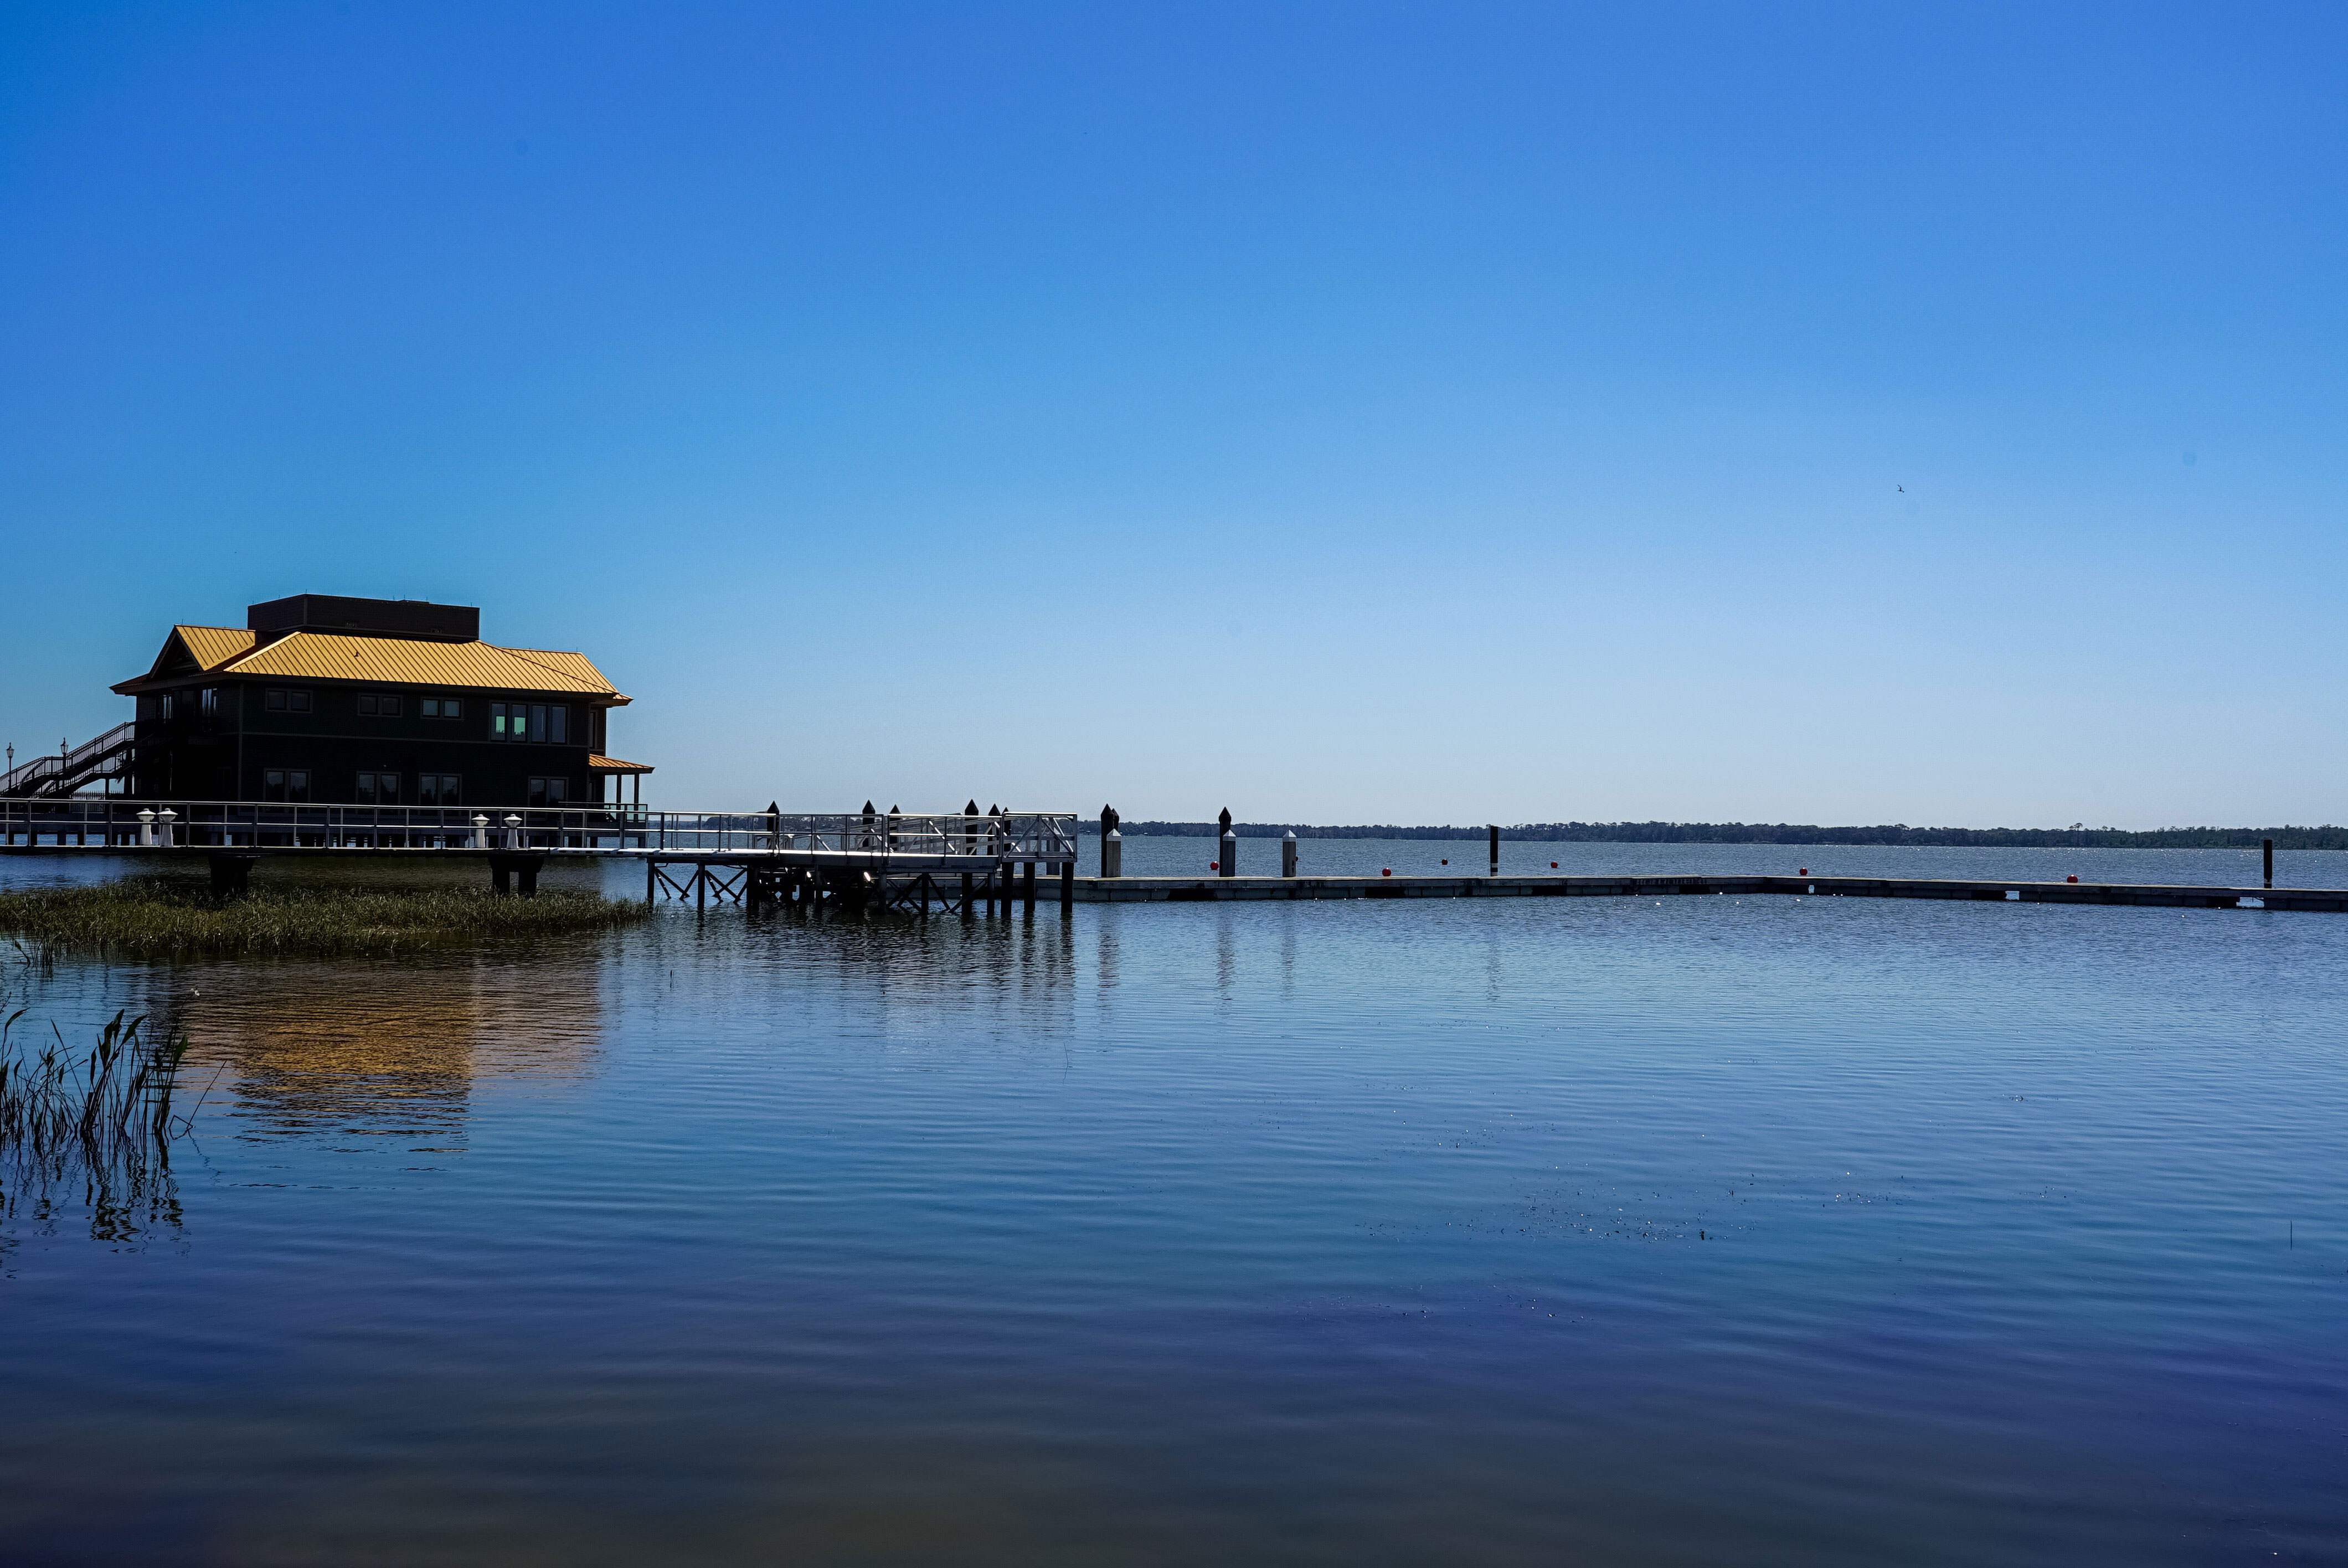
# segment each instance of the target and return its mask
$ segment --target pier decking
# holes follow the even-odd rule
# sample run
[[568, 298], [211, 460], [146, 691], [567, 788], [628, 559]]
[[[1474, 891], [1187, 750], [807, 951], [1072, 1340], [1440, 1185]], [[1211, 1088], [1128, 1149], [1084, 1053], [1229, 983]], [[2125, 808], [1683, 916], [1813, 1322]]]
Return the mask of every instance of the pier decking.
[[743, 903], [823, 901], [927, 912], [932, 901], [963, 912], [994, 902], [1181, 903], [1495, 897], [1828, 897], [2348, 913], [2348, 889], [1791, 876], [1076, 876], [1077, 820], [1070, 812], [1002, 812], [995, 814], [672, 812], [620, 804], [483, 810], [301, 804], [173, 803], [79, 796], [48, 800], [0, 800], [0, 855], [129, 856], [150, 863], [207, 859], [220, 891], [239, 890], [257, 857], [486, 861], [499, 887], [518, 874], [526, 891], [549, 860], [623, 859], [645, 864], [645, 897]]
[[[1344, 899], [1430, 899], [1479, 897], [1592, 897], [1718, 896], [1842, 897], [2199, 908], [2241, 908], [2348, 913], [2348, 889], [2321, 889], [1812, 876], [1675, 875], [1632, 876], [1541, 876], [1128, 877], [1074, 877], [1066, 884], [1075, 903], [1184, 903]], [[1046, 887], [1044, 897], [1057, 897], [1057, 889]]]

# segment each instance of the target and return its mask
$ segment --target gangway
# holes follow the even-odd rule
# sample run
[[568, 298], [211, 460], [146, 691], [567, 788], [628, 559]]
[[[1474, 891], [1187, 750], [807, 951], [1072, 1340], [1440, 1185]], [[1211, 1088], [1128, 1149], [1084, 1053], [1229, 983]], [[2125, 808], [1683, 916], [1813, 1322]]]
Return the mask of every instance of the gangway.
[[0, 798], [21, 798], [68, 796], [89, 782], [121, 777], [127, 771], [136, 741], [136, 722], [127, 722], [77, 747], [61, 747], [59, 753], [40, 755], [0, 773]]

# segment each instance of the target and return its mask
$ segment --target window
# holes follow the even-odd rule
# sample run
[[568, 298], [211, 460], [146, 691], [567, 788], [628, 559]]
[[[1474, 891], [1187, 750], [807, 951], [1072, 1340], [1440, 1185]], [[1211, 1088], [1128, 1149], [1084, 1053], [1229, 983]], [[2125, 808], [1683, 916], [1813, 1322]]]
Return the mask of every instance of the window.
[[361, 693], [357, 699], [357, 712], [360, 715], [389, 717], [401, 715], [402, 700], [399, 695], [380, 693]]
[[420, 804], [427, 806], [455, 806], [460, 804], [459, 775], [424, 774], [418, 776], [417, 798]]
[[425, 698], [420, 700], [420, 713], [422, 717], [455, 719], [461, 717], [461, 701], [457, 699]]
[[169, 721], [173, 719], [175, 712], [175, 693], [167, 692], [161, 695], [160, 705], [160, 715], [162, 720]]
[[303, 803], [309, 799], [309, 774], [307, 770], [269, 770], [263, 773], [263, 799], [267, 802]]
[[362, 772], [357, 774], [356, 803], [363, 804], [396, 805], [399, 800], [399, 774], [388, 772]]
[[531, 704], [498, 702], [490, 704], [491, 739], [560, 743], [569, 743], [570, 709], [563, 705]]
[[218, 716], [218, 688], [207, 688], [200, 691], [200, 712], [203, 717], [211, 718]]
[[529, 804], [534, 807], [561, 806], [568, 802], [568, 779], [563, 777], [531, 776], [529, 780]]
[[282, 712], [298, 713], [308, 713], [312, 712], [312, 694], [305, 691], [268, 690], [264, 697], [264, 710], [270, 712]]

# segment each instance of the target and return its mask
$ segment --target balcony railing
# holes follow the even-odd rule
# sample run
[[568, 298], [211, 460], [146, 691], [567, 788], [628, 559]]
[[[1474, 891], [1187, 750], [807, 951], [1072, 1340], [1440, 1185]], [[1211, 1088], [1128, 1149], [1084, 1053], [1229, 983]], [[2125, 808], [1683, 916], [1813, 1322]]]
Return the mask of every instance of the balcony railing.
[[1076, 856], [1077, 818], [1071, 813], [1016, 812], [991, 817], [953, 814], [822, 814], [663, 811], [624, 803], [586, 803], [548, 807], [488, 807], [190, 801], [69, 796], [0, 800], [0, 847], [122, 847], [442, 850], [537, 850], [589, 854], [749, 854], [807, 851], [874, 857], [1060, 862]]

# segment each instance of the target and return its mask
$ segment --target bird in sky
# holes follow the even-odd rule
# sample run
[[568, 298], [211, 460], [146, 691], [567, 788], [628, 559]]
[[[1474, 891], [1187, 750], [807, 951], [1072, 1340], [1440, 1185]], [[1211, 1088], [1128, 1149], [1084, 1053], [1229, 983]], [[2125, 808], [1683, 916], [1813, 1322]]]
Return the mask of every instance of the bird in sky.
[[1895, 487], [1900, 493], [1904, 493], [1904, 485]]

